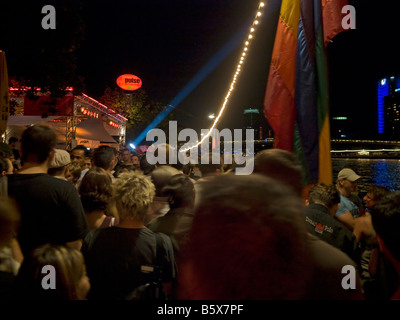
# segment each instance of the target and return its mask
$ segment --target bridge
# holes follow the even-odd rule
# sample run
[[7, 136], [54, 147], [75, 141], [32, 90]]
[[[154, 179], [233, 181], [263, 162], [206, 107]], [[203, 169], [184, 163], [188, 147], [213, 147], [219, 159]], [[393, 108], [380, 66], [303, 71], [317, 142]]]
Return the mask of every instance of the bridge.
[[[333, 158], [400, 158], [400, 141], [382, 140], [363, 140], [341, 139], [331, 139], [331, 153]], [[245, 153], [246, 148], [249, 144], [253, 144], [255, 153], [265, 149], [273, 148], [274, 138], [268, 138], [264, 140], [252, 140], [250, 141], [242, 140], [242, 149]], [[240, 144], [240, 141], [226, 141], [222, 140], [220, 143], [220, 150], [224, 151], [224, 143], [229, 143], [231, 146]], [[211, 148], [211, 140], [210, 142], [210, 150]]]
[[331, 151], [332, 157], [339, 157], [362, 158], [400, 158], [400, 141], [384, 140], [361, 140], [339, 139], [331, 139]]

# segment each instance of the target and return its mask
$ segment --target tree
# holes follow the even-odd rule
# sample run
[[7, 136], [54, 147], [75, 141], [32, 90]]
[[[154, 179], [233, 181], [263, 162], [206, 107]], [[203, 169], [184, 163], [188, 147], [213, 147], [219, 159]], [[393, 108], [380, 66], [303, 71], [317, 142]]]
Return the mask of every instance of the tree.
[[[109, 87], [105, 87], [104, 95], [98, 100], [102, 103], [128, 119], [127, 124], [126, 140], [131, 141], [137, 138], [153, 120], [153, 119], [165, 109], [165, 105], [153, 99], [141, 88], [131, 92], [125, 91], [117, 87], [113, 89]], [[172, 112], [156, 127], [168, 132], [168, 122], [175, 119], [175, 115]]]

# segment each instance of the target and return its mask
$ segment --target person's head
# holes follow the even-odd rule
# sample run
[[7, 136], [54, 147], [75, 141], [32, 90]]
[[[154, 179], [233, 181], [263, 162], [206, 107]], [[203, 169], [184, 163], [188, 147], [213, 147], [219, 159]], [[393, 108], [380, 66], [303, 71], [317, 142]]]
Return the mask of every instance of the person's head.
[[92, 167], [92, 163], [91, 156], [89, 155], [85, 155], [85, 166], [84, 168], [86, 169], [90, 169]]
[[116, 205], [120, 219], [134, 220], [136, 221], [143, 222], [150, 205], [152, 202], [155, 195], [155, 188], [149, 177], [136, 172], [126, 172], [128, 173], [123, 173], [118, 176], [113, 183], [114, 195], [113, 199]]
[[140, 165], [140, 163], [139, 156], [137, 154], [133, 153], [131, 155], [131, 163], [134, 165]]
[[170, 178], [166, 184], [162, 189], [162, 194], [167, 197], [169, 202], [170, 208], [193, 208], [194, 204], [195, 195], [194, 184], [187, 175], [179, 173], [175, 175]]
[[102, 145], [94, 150], [93, 157], [93, 166], [99, 167], [109, 172], [113, 170], [117, 163], [117, 159], [116, 156], [117, 153], [116, 149], [106, 145]]
[[151, 165], [147, 159], [146, 154], [144, 154], [140, 159], [140, 169], [142, 170], [143, 174], [148, 175], [156, 168], [156, 166], [152, 164]]
[[79, 187], [79, 192], [82, 204], [86, 212], [93, 212], [94, 210], [98, 210], [102, 211], [106, 210], [112, 198], [113, 193], [112, 186], [112, 181], [110, 175], [103, 169], [98, 167], [94, 167], [87, 172], [83, 178]]
[[71, 161], [74, 162], [78, 163], [81, 167], [83, 170], [85, 167], [85, 155], [87, 150], [85, 146], [83, 145], [78, 145], [73, 149], [72, 149], [70, 157], [71, 157]]
[[114, 173], [113, 172], [114, 177], [118, 177], [120, 174], [124, 172], [137, 171], [141, 172], [140, 168], [138, 166], [131, 164], [120, 164], [116, 169]]
[[81, 165], [77, 162], [71, 162], [67, 167], [65, 174], [66, 179], [71, 182], [71, 183], [76, 184], [80, 177], [82, 170], [82, 169]]
[[165, 196], [162, 190], [166, 185], [171, 177], [175, 175], [180, 173], [178, 170], [170, 166], [165, 165], [157, 168], [153, 170], [150, 174], [152, 183], [154, 184], [156, 191], [155, 197], [159, 197], [166, 197]]
[[309, 192], [308, 199], [309, 204], [319, 204], [323, 205], [328, 208], [333, 217], [337, 211], [338, 207], [340, 203], [340, 195], [337, 189], [334, 185], [327, 185], [320, 183], [312, 186]]
[[371, 208], [371, 216], [373, 227], [376, 232], [378, 241], [381, 251], [393, 260], [394, 258], [399, 265], [400, 263], [400, 191], [394, 191], [384, 197]]
[[48, 170], [48, 174], [55, 176], [65, 177], [65, 172], [67, 167], [71, 162], [70, 154], [66, 151], [61, 149], [55, 149], [55, 155], [53, 159], [50, 164], [50, 166]]
[[303, 204], [299, 196], [287, 186], [271, 178], [257, 174], [250, 175], [220, 175], [211, 180], [202, 181], [201, 200], [194, 213], [194, 217], [187, 244], [184, 248], [181, 267], [185, 272], [180, 274], [180, 296], [190, 299], [210, 300], [257, 299], [301, 299], [307, 281], [309, 269], [306, 245], [307, 233], [302, 217]]
[[[89, 279], [86, 274], [86, 269], [83, 254], [78, 250], [60, 245], [45, 244], [38, 247], [25, 256], [20, 268], [16, 281], [16, 285], [19, 293], [25, 298], [40, 300], [85, 300], [90, 289], [90, 284]], [[50, 286], [53, 282], [55, 289], [43, 288], [43, 283]], [[51, 276], [56, 276], [52, 280]]]
[[124, 163], [130, 163], [131, 161], [131, 154], [128, 148], [123, 148], [125, 149], [122, 149], [120, 153], [121, 157], [121, 161]]
[[372, 185], [368, 187], [367, 192], [363, 199], [365, 203], [365, 207], [369, 209], [370, 209], [381, 199], [385, 196], [390, 193], [390, 190], [382, 186], [374, 185]]
[[18, 140], [16, 137], [10, 137], [9, 140], [9, 145], [13, 148], [17, 147], [16, 146], [16, 142], [17, 144]]
[[6, 157], [4, 157], [0, 155], [0, 177], [13, 173], [13, 166], [10, 160]]
[[303, 179], [302, 168], [295, 155], [291, 152], [285, 150], [273, 148], [275, 149], [270, 149], [264, 150], [256, 154], [254, 158], [254, 168], [253, 172], [268, 176], [280, 181], [286, 184], [295, 190], [297, 194], [302, 195], [303, 187]]
[[219, 153], [213, 152], [208, 152], [210, 153], [206, 154], [199, 155], [199, 160], [197, 166], [201, 172], [202, 176], [202, 177], [207, 176], [217, 175], [221, 173], [222, 171], [222, 158]]
[[19, 225], [20, 221], [20, 214], [17, 206], [15, 202], [14, 202], [8, 197], [2, 194], [0, 197], [0, 249], [5, 246], [8, 246], [11, 239], [15, 237], [18, 232]]
[[357, 190], [357, 181], [362, 177], [358, 175], [351, 169], [349, 168], [344, 168], [338, 173], [337, 182], [336, 186], [341, 194], [348, 197], [349, 195]]
[[183, 167], [182, 171], [185, 175], [190, 176], [193, 174], [195, 165], [189, 162], [190, 163], [185, 164]]
[[49, 127], [42, 125], [35, 125], [28, 128], [23, 132], [21, 140], [21, 158], [23, 165], [27, 162], [37, 164], [42, 164], [46, 162], [48, 166], [54, 155], [54, 149], [56, 145], [56, 136], [54, 132]]

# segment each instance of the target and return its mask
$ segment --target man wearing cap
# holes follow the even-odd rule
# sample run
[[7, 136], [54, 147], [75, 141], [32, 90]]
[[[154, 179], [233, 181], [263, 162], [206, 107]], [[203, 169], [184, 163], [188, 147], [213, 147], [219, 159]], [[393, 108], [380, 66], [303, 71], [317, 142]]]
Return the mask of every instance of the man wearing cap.
[[335, 215], [337, 219], [345, 225], [352, 231], [353, 231], [356, 219], [360, 215], [360, 211], [362, 208], [362, 200], [358, 196], [354, 194], [357, 188], [357, 180], [361, 178], [360, 176], [355, 173], [352, 169], [348, 168], [344, 168], [339, 172], [337, 182], [337, 188], [340, 194], [340, 204], [338, 209]]
[[65, 180], [67, 180], [65, 176], [67, 165], [71, 163], [71, 158], [69, 153], [65, 150], [59, 149], [55, 149], [55, 155], [53, 159], [50, 164], [49, 171], [48, 169], [48, 174], [60, 179]]

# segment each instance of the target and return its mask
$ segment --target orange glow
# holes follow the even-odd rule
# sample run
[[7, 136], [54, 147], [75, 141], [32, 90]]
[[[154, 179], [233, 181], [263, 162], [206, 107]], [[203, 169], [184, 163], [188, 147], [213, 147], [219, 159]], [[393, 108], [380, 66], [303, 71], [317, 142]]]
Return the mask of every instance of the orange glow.
[[130, 74], [125, 74], [120, 76], [119, 76], [116, 81], [117, 85], [121, 88], [125, 90], [133, 91], [139, 89], [142, 85], [142, 80], [138, 77], [134, 75]]

